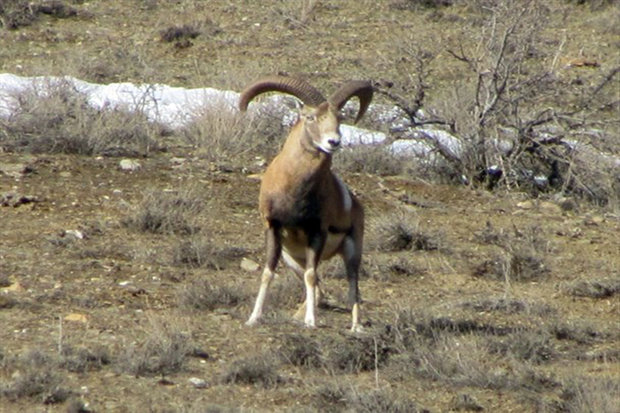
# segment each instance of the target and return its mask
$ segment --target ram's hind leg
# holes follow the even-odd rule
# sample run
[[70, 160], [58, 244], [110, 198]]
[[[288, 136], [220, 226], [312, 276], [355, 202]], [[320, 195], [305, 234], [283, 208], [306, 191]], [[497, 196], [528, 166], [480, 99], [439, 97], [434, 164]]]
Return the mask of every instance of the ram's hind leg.
[[[282, 253], [282, 258], [286, 264], [301, 281], [305, 283], [304, 279], [304, 275], [305, 271], [303, 265], [306, 263], [299, 263], [284, 250]], [[306, 310], [306, 301], [304, 300], [295, 313], [293, 318], [297, 320], [303, 320], [305, 316]], [[321, 304], [323, 297], [323, 295], [319, 285], [317, 283], [316, 289], [315, 298], [317, 305]]]
[[345, 265], [347, 278], [349, 286], [348, 293], [348, 302], [351, 307], [352, 315], [352, 321], [351, 332], [359, 332], [363, 330], [360, 321], [360, 295], [358, 283], [360, 266], [361, 266], [363, 243], [364, 219], [364, 212], [360, 205], [356, 203], [354, 210], [354, 221], [350, 233], [346, 236], [341, 254]]
[[280, 229], [271, 224], [266, 233], [267, 255], [266, 264], [261, 277], [261, 283], [253, 311], [245, 325], [255, 325], [261, 317], [268, 288], [275, 275], [275, 270], [281, 254], [281, 236]]

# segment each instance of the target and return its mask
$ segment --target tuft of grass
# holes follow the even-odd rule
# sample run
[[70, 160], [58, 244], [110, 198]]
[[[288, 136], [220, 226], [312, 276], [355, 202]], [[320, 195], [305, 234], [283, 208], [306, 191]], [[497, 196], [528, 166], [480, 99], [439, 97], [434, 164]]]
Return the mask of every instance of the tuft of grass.
[[235, 360], [225, 367], [221, 374], [220, 381], [226, 384], [246, 384], [259, 385], [265, 388], [271, 388], [276, 386], [283, 381], [277, 372], [277, 362], [275, 358], [272, 354], [263, 354], [242, 358]]
[[323, 365], [322, 354], [321, 348], [319, 343], [306, 335], [296, 333], [298, 334], [288, 334], [281, 338], [282, 343], [278, 350], [278, 354], [281, 360], [291, 365], [305, 367], [319, 367]]
[[553, 307], [541, 302], [530, 302], [522, 300], [499, 298], [489, 298], [462, 303], [461, 306], [465, 308], [470, 308], [478, 312], [500, 312], [508, 314], [513, 314], [524, 313], [530, 315], [546, 316], [557, 312]]
[[0, 384], [0, 398], [4, 398], [10, 401], [16, 401], [23, 398], [34, 398], [46, 404], [62, 403], [72, 395], [70, 391], [63, 386], [64, 378], [58, 371], [59, 359], [37, 350], [32, 350], [16, 357], [3, 356], [0, 360], [0, 374], [4, 379]]
[[346, 171], [352, 173], [364, 173], [382, 176], [393, 176], [400, 175], [405, 169], [405, 160], [397, 156], [381, 145], [375, 146], [365, 145], [361, 145], [356, 147], [346, 148], [334, 158], [334, 163], [335, 169]]
[[578, 297], [582, 297], [598, 299], [611, 297], [620, 292], [620, 279], [602, 278], [603, 279], [585, 280], [577, 280], [565, 286], [564, 289], [568, 294]]
[[48, 15], [59, 19], [75, 17], [78, 16], [78, 10], [64, 2], [59, 0], [33, 2], [21, 0], [15, 0], [13, 1], [4, 1], [0, 2], [0, 27], [13, 30], [19, 29], [21, 27], [28, 26], [36, 22], [41, 14]]
[[118, 368], [124, 372], [138, 376], [168, 375], [182, 370], [187, 357], [192, 354], [194, 348], [189, 334], [166, 322], [153, 321], [150, 329], [143, 338], [128, 345], [118, 359]]
[[279, 113], [272, 113], [268, 111], [256, 113], [240, 113], [226, 101], [214, 102], [197, 113], [192, 121], [187, 124], [181, 131], [181, 135], [187, 143], [197, 148], [199, 155], [208, 160], [221, 163], [224, 159], [228, 162], [239, 161], [246, 162], [253, 159], [258, 154], [262, 153], [270, 155], [278, 149], [281, 141], [286, 132], [285, 128], [281, 121], [282, 117]]
[[392, 391], [385, 389], [362, 390], [349, 385], [334, 382], [320, 385], [314, 390], [313, 397], [313, 404], [321, 411], [349, 411], [365, 413], [383, 412], [390, 413], [414, 413], [427, 410], [420, 410], [415, 402]]
[[561, 396], [562, 400], [559, 411], [576, 412], [593, 412], [608, 413], [617, 412], [618, 406], [620, 406], [620, 385], [617, 379], [605, 377], [573, 377], [564, 384]]
[[82, 373], [101, 369], [102, 367], [111, 363], [111, 358], [108, 349], [104, 347], [97, 347], [90, 349], [82, 347], [77, 349], [66, 346], [63, 349], [60, 365], [63, 368], [71, 372]]
[[225, 268], [231, 261], [237, 263], [242, 256], [247, 252], [243, 249], [234, 247], [221, 248], [217, 246], [211, 241], [198, 236], [194, 236], [188, 240], [182, 240], [175, 248], [173, 254], [173, 263], [176, 265], [185, 265], [196, 268], [205, 267], [218, 270]]
[[0, 148], [8, 151], [38, 153], [63, 153], [87, 155], [126, 156], [144, 156], [161, 149], [158, 140], [168, 131], [163, 126], [150, 122], [140, 110], [130, 111], [120, 108], [105, 110], [98, 110], [90, 106], [85, 95], [69, 82], [61, 79], [48, 81], [16, 95], [12, 104], [14, 110], [8, 118], [0, 120]]
[[534, 364], [541, 364], [553, 360], [557, 355], [552, 344], [551, 339], [552, 338], [548, 332], [542, 331], [521, 330], [503, 337], [490, 340], [489, 345], [489, 352], [499, 354], [509, 358], [512, 358]]
[[200, 35], [201, 31], [194, 25], [185, 24], [183, 25], [177, 25], [171, 26], [165, 29], [160, 31], [160, 37], [162, 41], [167, 42], [173, 42], [182, 40], [187, 39], [194, 39]]
[[391, 349], [380, 335], [374, 336], [340, 336], [328, 338], [322, 343], [324, 366], [330, 371], [348, 373], [358, 373], [364, 371], [371, 371], [383, 365], [387, 362]]
[[123, 219], [121, 224], [139, 231], [165, 235], [174, 234], [193, 234], [199, 231], [197, 223], [197, 215], [203, 210], [206, 200], [193, 189], [183, 189], [176, 191], [162, 191], [154, 189], [150, 189], [144, 192], [142, 200], [132, 215]]
[[439, 247], [439, 236], [428, 234], [420, 230], [418, 222], [403, 213], [391, 213], [380, 217], [375, 230], [374, 240], [375, 248], [381, 251], [391, 252], [409, 250], [421, 250], [426, 251], [437, 250]]
[[233, 307], [248, 300], [249, 296], [239, 285], [216, 285], [210, 280], [203, 279], [193, 282], [181, 290], [178, 297], [179, 305], [185, 308], [203, 311], [203, 310], [212, 311], [218, 308], [225, 307]]

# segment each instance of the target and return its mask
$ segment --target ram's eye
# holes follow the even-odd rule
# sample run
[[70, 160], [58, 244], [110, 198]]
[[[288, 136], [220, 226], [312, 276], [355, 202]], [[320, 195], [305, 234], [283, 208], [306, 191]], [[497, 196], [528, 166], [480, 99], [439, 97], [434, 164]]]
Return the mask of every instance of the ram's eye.
[[310, 122], [315, 122], [316, 120], [316, 115], [312, 114], [308, 114], [306, 117], [306, 120]]

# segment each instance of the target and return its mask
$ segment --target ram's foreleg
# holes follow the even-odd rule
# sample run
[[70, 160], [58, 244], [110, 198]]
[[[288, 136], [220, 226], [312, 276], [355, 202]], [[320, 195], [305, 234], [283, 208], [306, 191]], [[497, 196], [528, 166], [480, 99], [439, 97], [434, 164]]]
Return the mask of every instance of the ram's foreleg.
[[281, 236], [281, 232], [280, 228], [272, 223], [271, 222], [266, 232], [266, 243], [267, 247], [266, 256], [266, 264], [261, 277], [261, 283], [253, 311], [245, 325], [255, 325], [261, 317], [268, 288], [275, 275], [275, 269], [279, 260], [282, 251]]

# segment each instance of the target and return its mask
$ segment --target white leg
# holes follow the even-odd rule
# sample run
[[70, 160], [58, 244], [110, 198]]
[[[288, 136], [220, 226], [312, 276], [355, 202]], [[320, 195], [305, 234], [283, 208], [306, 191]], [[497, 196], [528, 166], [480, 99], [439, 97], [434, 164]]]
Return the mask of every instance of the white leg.
[[304, 278], [306, 289], [306, 306], [305, 323], [306, 327], [312, 328], [316, 327], [316, 315], [315, 317], [316, 309], [316, 283], [317, 279], [315, 269], [309, 269], [304, 273]]
[[250, 317], [246, 323], [246, 325], [251, 326], [256, 324], [261, 317], [264, 304], [268, 287], [275, 275], [267, 266], [265, 268], [261, 277], [261, 283], [253, 311]]

